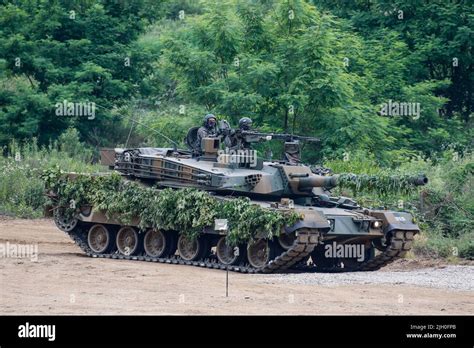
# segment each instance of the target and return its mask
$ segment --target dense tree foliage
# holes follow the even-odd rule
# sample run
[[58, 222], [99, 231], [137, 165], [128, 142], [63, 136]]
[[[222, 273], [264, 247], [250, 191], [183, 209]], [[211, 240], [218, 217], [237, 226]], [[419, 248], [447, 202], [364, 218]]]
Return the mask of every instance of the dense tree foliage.
[[[156, 2], [150, 0], [128, 1], [71, 1], [20, 0], [0, 2], [0, 144], [5, 145], [13, 138], [20, 140], [36, 136], [41, 144], [57, 139], [68, 126], [75, 126], [83, 139], [92, 146], [123, 144], [159, 145], [166, 142], [155, 134], [157, 130], [181, 142], [188, 127], [199, 122], [204, 113], [212, 112], [234, 124], [244, 115], [253, 118], [256, 126], [263, 130], [282, 131], [321, 137], [321, 145], [307, 145], [307, 160], [314, 162], [362, 150], [375, 155], [379, 163], [396, 165], [411, 157], [422, 155], [434, 157], [448, 148], [464, 153], [472, 146], [473, 25], [474, 17], [471, 1], [328, 1], [324, 0], [246, 1], [200, 1], [188, 0]], [[55, 104], [64, 100], [78, 102], [95, 102], [95, 117], [60, 117], [55, 112]], [[410, 114], [383, 112], [384, 105], [392, 108], [392, 103], [413, 106]], [[130, 119], [141, 120], [133, 125]]]
[[[127, 102], [131, 96], [138, 93], [140, 80], [150, 71], [148, 63], [149, 59], [146, 51], [137, 50], [134, 44], [138, 36], [150, 22], [160, 15], [160, 7], [147, 0], [131, 1], [46, 1], [23, 0], [19, 1], [4, 1], [0, 6], [0, 62], [2, 67], [0, 99], [0, 143], [4, 144], [12, 137], [23, 139], [36, 135], [42, 144], [56, 138], [69, 125], [75, 125], [92, 145], [103, 144], [103, 140], [116, 141], [121, 129], [120, 123], [110, 115], [113, 108]], [[55, 104], [64, 100], [75, 102], [95, 102], [97, 108], [93, 123], [83, 119], [56, 116]]]

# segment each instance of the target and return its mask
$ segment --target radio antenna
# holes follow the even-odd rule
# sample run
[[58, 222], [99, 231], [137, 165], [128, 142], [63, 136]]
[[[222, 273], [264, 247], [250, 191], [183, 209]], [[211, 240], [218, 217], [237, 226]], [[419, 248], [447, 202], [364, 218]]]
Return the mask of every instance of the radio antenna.
[[131, 121], [143, 126], [149, 130], [153, 131], [154, 132], [165, 139], [172, 143], [174, 151], [177, 151], [178, 145], [176, 142], [160, 132], [155, 129], [148, 126], [143, 123], [138, 121], [135, 119], [129, 118]]
[[[130, 120], [132, 122], [132, 126], [129, 133], [127, 140], [127, 146], [132, 130], [133, 126], [133, 122], [134, 123], [138, 124], [157, 134], [168, 141], [173, 144], [173, 150], [177, 152], [178, 146], [178, 144], [173, 140], [168, 137], [157, 130], [153, 128], [152, 128], [145, 124], [141, 122], [140, 122], [132, 117], [127, 116], [122, 114], [115, 114], [121, 117], [126, 118]], [[110, 110], [110, 109], [97, 104], [95, 105], [103, 109]]]

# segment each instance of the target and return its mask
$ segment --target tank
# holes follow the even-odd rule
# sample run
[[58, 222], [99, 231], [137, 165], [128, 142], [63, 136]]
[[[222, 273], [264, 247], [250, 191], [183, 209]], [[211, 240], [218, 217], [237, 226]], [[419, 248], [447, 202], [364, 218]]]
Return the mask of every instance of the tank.
[[[205, 191], [217, 199], [224, 201], [243, 196], [249, 198], [252, 203], [266, 209], [285, 212], [292, 211], [300, 214], [300, 219], [291, 226], [285, 226], [271, 238], [257, 235], [246, 243], [231, 247], [226, 238], [228, 231], [227, 221], [218, 221], [202, 229], [196, 239], [188, 238], [176, 231], [139, 227], [140, 221], [136, 218], [126, 225], [107, 216], [106, 212], [97, 210], [86, 204], [77, 208], [74, 217], [66, 217], [61, 207], [54, 207], [54, 219], [58, 228], [67, 233], [88, 256], [96, 257], [182, 264], [252, 273], [282, 272], [291, 270], [306, 271], [371, 271], [376, 270], [403, 256], [411, 249], [414, 236], [420, 230], [409, 213], [363, 208], [350, 198], [332, 196], [331, 189], [337, 186], [340, 179], [339, 175], [329, 175], [324, 171], [317, 171], [301, 162], [299, 154], [299, 141], [312, 140], [307, 138], [303, 139], [290, 135], [267, 134], [254, 132], [222, 132], [223, 136], [202, 139], [200, 151], [174, 148], [129, 148], [103, 149], [101, 153], [102, 163], [128, 180], [155, 187], [157, 191], [170, 188], [176, 190], [190, 188]], [[228, 135], [244, 137], [246, 145], [264, 140], [285, 139], [285, 155], [282, 160], [265, 160], [256, 156], [251, 148], [224, 149], [221, 142]], [[411, 184], [415, 186], [427, 184], [426, 176], [412, 177]], [[191, 128], [186, 141], [191, 148], [197, 130]], [[50, 196], [54, 201], [57, 196], [51, 191]]]

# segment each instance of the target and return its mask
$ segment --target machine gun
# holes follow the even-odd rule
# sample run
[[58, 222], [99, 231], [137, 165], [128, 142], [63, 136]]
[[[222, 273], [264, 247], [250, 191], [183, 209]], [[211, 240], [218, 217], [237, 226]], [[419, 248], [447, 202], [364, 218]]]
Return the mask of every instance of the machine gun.
[[[226, 148], [237, 150], [241, 150], [250, 149], [252, 143], [256, 143], [264, 141], [275, 140], [283, 140], [285, 143], [284, 147], [285, 157], [284, 162], [291, 164], [298, 164], [301, 162], [300, 147], [300, 141], [305, 142], [311, 142], [315, 143], [320, 142], [319, 138], [282, 133], [267, 133], [250, 130], [232, 129], [229, 123], [225, 119], [218, 122], [216, 135], [214, 137], [218, 139], [220, 143], [224, 143]], [[185, 141], [189, 148], [195, 151], [197, 134], [198, 127], [193, 127], [188, 132]]]
[[285, 157], [284, 160], [289, 164], [299, 164], [301, 161], [300, 141], [317, 143], [321, 141], [319, 138], [289, 134], [281, 133], [266, 133], [249, 130], [242, 130], [239, 129], [235, 130], [226, 130], [226, 146], [237, 149], [246, 149], [250, 148], [251, 144], [271, 140], [284, 140], [284, 153]]
[[286, 142], [304, 141], [307, 142], [320, 142], [319, 138], [304, 136], [300, 136], [291, 134], [277, 133], [267, 133], [252, 131], [239, 130], [235, 130], [235, 136], [243, 138], [247, 143], [272, 140], [283, 140]]

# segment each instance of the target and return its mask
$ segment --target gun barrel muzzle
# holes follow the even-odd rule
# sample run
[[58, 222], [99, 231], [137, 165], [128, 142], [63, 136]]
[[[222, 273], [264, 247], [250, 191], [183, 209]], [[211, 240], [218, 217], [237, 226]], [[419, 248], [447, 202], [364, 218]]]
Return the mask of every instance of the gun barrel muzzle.
[[428, 178], [424, 174], [422, 175], [415, 177], [411, 180], [414, 185], [417, 186], [422, 186], [427, 184], [428, 182]]

